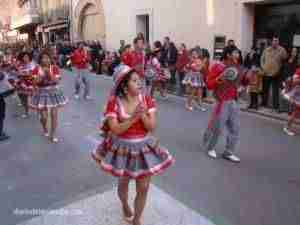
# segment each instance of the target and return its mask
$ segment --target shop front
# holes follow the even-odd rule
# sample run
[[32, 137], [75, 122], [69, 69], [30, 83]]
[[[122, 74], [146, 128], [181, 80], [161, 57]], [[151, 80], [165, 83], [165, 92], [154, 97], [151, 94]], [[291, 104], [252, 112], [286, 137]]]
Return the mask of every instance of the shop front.
[[267, 45], [275, 34], [277, 36], [280, 38], [281, 45], [288, 49], [294, 47], [300, 47], [300, 0], [287, 0], [285, 1], [264, 1], [264, 4], [255, 4], [255, 14], [254, 37], [254, 41], [257, 46]]
[[42, 35], [43, 42], [44, 44], [49, 43], [54, 43], [58, 41], [69, 40], [69, 21], [66, 19], [62, 19], [54, 22], [42, 25], [42, 29], [41, 29], [43, 34]]

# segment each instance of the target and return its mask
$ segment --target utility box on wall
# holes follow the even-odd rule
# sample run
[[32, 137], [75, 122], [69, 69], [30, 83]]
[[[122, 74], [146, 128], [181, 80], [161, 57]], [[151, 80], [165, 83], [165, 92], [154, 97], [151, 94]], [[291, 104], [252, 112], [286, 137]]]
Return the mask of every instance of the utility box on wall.
[[223, 54], [223, 49], [225, 48], [226, 44], [226, 36], [222, 35], [218, 35], [214, 37], [214, 44], [213, 59], [216, 60], [220, 60]]

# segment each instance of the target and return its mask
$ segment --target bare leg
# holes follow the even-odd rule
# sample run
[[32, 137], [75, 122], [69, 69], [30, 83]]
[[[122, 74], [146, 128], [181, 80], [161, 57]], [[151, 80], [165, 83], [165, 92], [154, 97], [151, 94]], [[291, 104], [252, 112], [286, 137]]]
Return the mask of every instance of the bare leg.
[[51, 124], [50, 137], [52, 141], [53, 141], [55, 137], [54, 137], [57, 126], [58, 120], [58, 109], [56, 108], [52, 108], [50, 112], [51, 120]]
[[40, 111], [40, 122], [42, 126], [44, 134], [47, 134], [48, 133], [47, 122], [48, 118], [48, 114], [47, 109], [43, 109], [41, 110]]
[[124, 214], [124, 216], [129, 218], [133, 216], [132, 210], [131, 209], [128, 203], [128, 196], [129, 182], [130, 182], [129, 178], [124, 178], [126, 177], [119, 179], [118, 188], [118, 195], [122, 205], [122, 209]]
[[193, 94], [194, 91], [192, 87], [188, 86], [187, 87], [187, 92], [188, 96], [187, 97], [186, 108], [190, 110], [192, 109], [193, 96], [194, 92]]
[[195, 96], [194, 94], [195, 98], [195, 100], [201, 107], [202, 103], [202, 99], [203, 89], [201, 88], [197, 88], [195, 91]]
[[291, 129], [295, 119], [297, 115], [297, 111], [295, 110], [291, 115], [289, 119], [288, 118], [287, 128], [290, 129]]
[[24, 109], [26, 117], [29, 113], [28, 100], [28, 96], [25, 94], [19, 94], [19, 98], [22, 105]]
[[133, 221], [133, 225], [141, 225], [141, 224], [140, 220], [146, 204], [146, 201], [150, 184], [151, 178], [152, 177], [147, 177], [145, 178], [136, 180], [136, 188], [137, 192], [134, 204], [135, 206], [135, 212]]

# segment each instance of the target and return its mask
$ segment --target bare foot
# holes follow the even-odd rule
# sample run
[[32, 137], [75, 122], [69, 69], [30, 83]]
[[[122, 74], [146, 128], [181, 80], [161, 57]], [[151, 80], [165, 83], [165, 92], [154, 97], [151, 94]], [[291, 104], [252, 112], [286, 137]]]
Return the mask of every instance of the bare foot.
[[125, 219], [125, 220], [130, 221], [134, 220], [133, 219], [133, 214], [131, 208], [127, 205], [126, 205], [121, 208], [123, 208], [123, 212]]
[[136, 219], [133, 219], [132, 224], [133, 225], [141, 225], [141, 224], [140, 220]]

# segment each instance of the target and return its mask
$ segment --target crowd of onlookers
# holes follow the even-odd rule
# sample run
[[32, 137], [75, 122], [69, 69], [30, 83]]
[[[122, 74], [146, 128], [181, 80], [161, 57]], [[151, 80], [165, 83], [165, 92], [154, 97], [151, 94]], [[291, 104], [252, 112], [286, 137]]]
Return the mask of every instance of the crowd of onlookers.
[[[249, 101], [249, 108], [254, 109], [261, 107], [270, 107], [274, 109], [278, 112], [290, 112], [290, 105], [280, 96], [280, 91], [283, 87], [285, 81], [295, 73], [298, 61], [298, 55], [297, 48], [292, 48], [287, 51], [279, 45], [279, 38], [275, 36], [269, 46], [253, 47], [250, 52], [243, 57], [242, 53], [235, 44], [234, 40], [229, 40], [224, 50], [225, 53], [229, 49], [238, 49], [240, 56], [240, 63], [242, 68], [249, 73], [255, 74], [251, 78], [246, 90]], [[186, 74], [186, 67], [191, 60], [192, 52], [196, 51], [200, 58], [206, 65], [201, 68], [204, 78], [204, 82], [210, 66], [213, 62], [208, 50], [199, 46], [195, 46], [189, 49], [183, 42], [175, 45], [169, 37], [165, 37], [163, 42], [157, 41], [152, 44], [148, 43], [142, 34], [138, 34], [138, 38], [143, 39], [144, 43], [143, 49], [145, 56], [145, 61], [144, 65], [146, 68], [147, 62], [153, 55], [157, 58], [161, 68], [168, 68], [170, 75], [166, 82], [161, 83], [161, 89], [171, 89], [179, 95], [186, 95], [186, 89], [182, 83]], [[99, 41], [88, 41], [83, 43], [87, 52], [89, 53], [90, 66], [90, 70], [98, 74], [103, 74], [112, 75], [116, 67], [121, 63], [128, 64], [131, 55], [137, 47], [135, 44], [128, 44], [121, 40], [119, 49], [115, 51], [106, 51]], [[17, 55], [21, 51], [31, 52], [34, 60], [38, 59], [39, 53], [48, 48], [52, 53], [54, 59], [61, 68], [71, 68], [70, 57], [74, 51], [79, 45], [79, 43], [72, 43], [68, 41], [62, 41], [52, 45], [40, 46], [36, 44], [29, 45], [24, 42], [0, 46], [3, 49], [13, 55]], [[208, 96], [208, 92], [204, 86], [201, 94], [204, 98]], [[271, 102], [269, 97], [271, 88], [272, 97]]]

